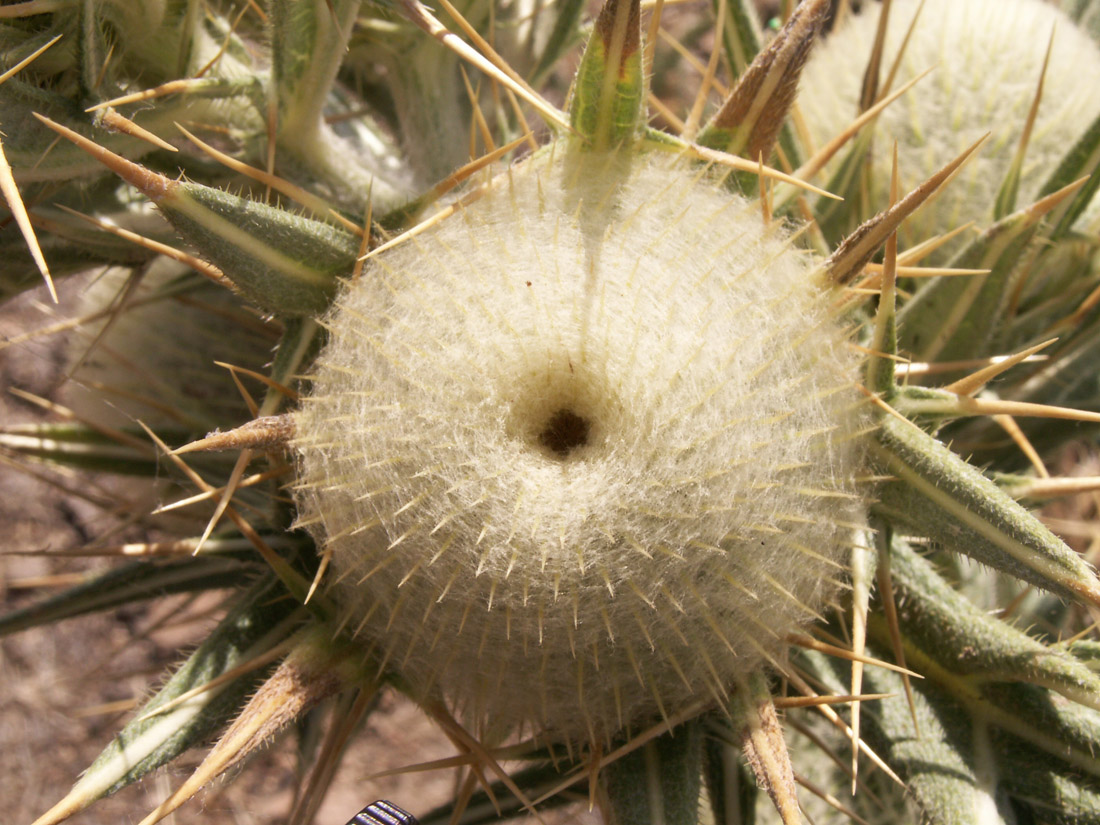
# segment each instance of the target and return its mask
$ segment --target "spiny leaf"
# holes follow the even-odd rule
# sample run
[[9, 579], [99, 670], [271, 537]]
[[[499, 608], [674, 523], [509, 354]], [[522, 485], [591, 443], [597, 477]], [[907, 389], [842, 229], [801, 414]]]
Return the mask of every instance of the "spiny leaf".
[[642, 60], [639, 0], [608, 0], [601, 10], [579, 66], [570, 107], [570, 125], [586, 142], [587, 147], [594, 151], [603, 151], [631, 141], [641, 124], [644, 87]]
[[149, 562], [134, 562], [112, 569], [105, 573], [90, 573], [85, 582], [36, 604], [0, 616], [0, 636], [94, 612], [100, 612], [123, 605], [177, 593], [186, 593], [240, 585], [243, 577], [257, 571], [256, 565], [234, 557], [205, 556], [197, 559]]
[[226, 432], [217, 431], [175, 450], [174, 454], [179, 455], [196, 451], [214, 451], [247, 449], [260, 450], [275, 447], [285, 447], [294, 435], [294, 419], [288, 414], [277, 416], [262, 416]]
[[[13, 80], [0, 86], [0, 107], [4, 112], [5, 149], [16, 179], [22, 185], [43, 181], [64, 182], [103, 174], [102, 167], [73, 145], [65, 143], [53, 146], [54, 139], [36, 124], [34, 118], [43, 115], [89, 138], [93, 136], [107, 150], [133, 160], [148, 155], [156, 148], [146, 141], [121, 132], [90, 128], [89, 117], [73, 100], [50, 90]], [[239, 109], [251, 118], [240, 117], [237, 124], [244, 133], [259, 129], [261, 124], [250, 101], [261, 96], [262, 90], [256, 78], [237, 80], [212, 78], [195, 81], [187, 92], [134, 115], [135, 123], [156, 135], [172, 134], [174, 122], [201, 121], [219, 106]], [[102, 122], [102, 115], [97, 115], [96, 122]]]
[[868, 195], [861, 183], [861, 174], [873, 142], [873, 129], [863, 129], [857, 134], [848, 150], [836, 167], [824, 188], [837, 195], [843, 200], [818, 199], [814, 206], [814, 219], [824, 236], [830, 243], [835, 244], [858, 228], [858, 216], [872, 210], [864, 207]]
[[285, 639], [293, 629], [295, 604], [291, 600], [279, 598], [281, 589], [271, 577], [265, 577], [249, 589], [213, 631], [101, 753], [65, 798], [39, 819], [36, 825], [58, 822], [95, 801], [133, 783], [207, 737], [238, 708], [259, 677], [255, 671], [246, 672], [211, 689], [196, 694], [168, 710], [150, 715], [189, 691], [205, 685], [270, 650]]
[[884, 518], [959, 552], [1059, 595], [1100, 605], [1100, 585], [1090, 567], [1042, 524], [981, 473], [917, 426], [888, 414], [883, 416], [871, 446], [872, 457], [881, 472], [895, 476], [897, 480], [882, 483], [878, 490], [879, 501], [871, 508]]
[[958, 169], [968, 160], [984, 141], [985, 136], [907, 194], [899, 201], [863, 224], [847, 237], [825, 263], [824, 267], [832, 281], [839, 284], [846, 283], [860, 271], [905, 218], [915, 211], [956, 173]]
[[[908, 658], [927, 678], [914, 686], [914, 690], [935, 689], [950, 695], [952, 702], [965, 708], [973, 719], [1007, 732], [1044, 752], [1046, 765], [1062, 764], [1100, 778], [1100, 763], [1093, 746], [1100, 731], [1100, 713], [1073, 700], [1084, 698], [1096, 706], [1095, 675], [1081, 663], [1058, 649], [1045, 647], [984, 614], [950, 588], [928, 563], [900, 541], [891, 547], [891, 564]], [[887, 643], [885, 623], [876, 616], [872, 622], [872, 634], [879, 644]], [[957, 623], [945, 626], [942, 622], [957, 607], [964, 611]], [[1052, 689], [1071, 699], [1053, 695]]]
[[[758, 11], [751, 0], [727, 0], [727, 9], [723, 29], [721, 33], [722, 43], [733, 76], [741, 76], [754, 60], [761, 48], [761, 36]], [[720, 0], [712, 0], [716, 11]]]
[[787, 23], [765, 50], [759, 52], [718, 111], [696, 139], [699, 144], [742, 156], [752, 160], [771, 156], [778, 134], [796, 94], [800, 75], [827, 11], [828, 0], [809, 0], [798, 6]]
[[992, 213], [995, 221], [1015, 211], [1021, 173], [1024, 165], [1028, 146], [1041, 99], [1052, 47], [1054, 40], [1054, 32], [1052, 31], [1048, 44], [1035, 94], [1021, 133], [1018, 145], [995, 199]]
[[898, 602], [906, 643], [919, 649], [956, 675], [967, 678], [972, 684], [1025, 682], [1052, 690], [1077, 703], [1100, 710], [1100, 676], [1066, 651], [1044, 645], [1027, 634], [980, 609], [936, 574], [929, 564], [903, 545], [891, 550], [891, 570]]
[[[760, 51], [762, 41], [757, 6], [750, 0], [711, 0], [716, 13], [720, 4], [724, 2], [726, 7], [721, 34], [721, 44], [733, 77], [740, 77], [752, 63]], [[779, 145], [790, 168], [798, 168], [802, 162], [802, 149], [789, 123], [785, 122], [780, 126]]]
[[302, 631], [289, 655], [257, 691], [190, 778], [174, 793], [143, 820], [141, 825], [153, 825], [178, 808], [203, 787], [262, 747], [309, 708], [354, 684], [365, 682], [363, 671], [367, 660], [362, 651], [331, 641], [331, 628], [319, 625]]
[[[867, 386], [874, 392], [889, 396], [895, 390], [894, 357], [897, 353], [896, 289], [897, 275], [898, 241], [896, 231], [886, 239], [879, 302], [871, 344], [872, 353], [867, 360], [865, 371]], [[890, 205], [896, 203], [899, 193], [897, 144], [894, 145]]]
[[1073, 199], [1062, 204], [1051, 216], [1054, 226], [1048, 235], [1054, 242], [1065, 237], [1089, 205], [1100, 187], [1100, 143], [1100, 116], [1098, 116], [1070, 150], [1040, 190], [1039, 195], [1044, 196], [1057, 192], [1074, 181], [1087, 176], [1088, 180]]
[[1052, 338], [1009, 356], [999, 356], [994, 358], [990, 364], [948, 385], [944, 389], [950, 392], [966, 396], [971, 396], [977, 393], [990, 382], [1015, 366], [1026, 361], [1033, 355], [1049, 346], [1057, 340]]
[[986, 355], [1020, 275], [1018, 264], [1024, 251], [1036, 233], [1040, 221], [1046, 214], [1071, 197], [1084, 182], [1079, 181], [1000, 220], [961, 251], [951, 262], [952, 267], [989, 270], [988, 274], [960, 278], [940, 277], [928, 282], [900, 311], [898, 321], [901, 334], [901, 346], [919, 360], [958, 360]]
[[[921, 821], [933, 825], [1006, 825], [994, 801], [993, 794], [977, 763], [979, 757], [988, 754], [987, 739], [966, 710], [952, 702], [949, 696], [933, 685], [914, 684], [913, 699], [920, 730], [918, 735], [908, 703], [902, 695], [904, 689], [900, 677], [887, 671], [867, 672], [865, 680], [876, 691], [884, 690], [898, 694], [864, 709], [865, 737], [905, 780], [908, 793], [920, 812]], [[836, 672], [834, 677], [838, 686], [843, 683], [844, 672]], [[837, 667], [834, 663], [822, 662], [821, 667]]]
[[1037, 820], [1055, 825], [1094, 825], [1100, 821], [1100, 781], [1093, 777], [1083, 776], [1080, 771], [1064, 765], [1052, 765], [1044, 753], [1016, 737], [993, 730], [990, 743], [1001, 761], [1001, 782], [1011, 796], [1024, 801], [1035, 813]]
[[[864, 679], [873, 690], [899, 694], [864, 708], [867, 738], [903, 776], [925, 820], [932, 823], [1015, 822], [1021, 805], [1045, 821], [1049, 811], [1062, 811], [1061, 782], [1048, 781], [1054, 777], [1072, 777], [1084, 788], [1094, 787], [1100, 764], [1090, 752], [1100, 718], [1096, 711], [1052, 697], [1046, 685], [1096, 699], [1092, 684], [1096, 676], [1066, 653], [1045, 646], [977, 609], [936, 574], [931, 565], [897, 540], [889, 551], [907, 658], [928, 678], [913, 684], [914, 704], [921, 731], [916, 732], [897, 674], [875, 668]], [[834, 691], [842, 688], [847, 671], [840, 662], [824, 660], [817, 654], [803, 653], [816, 672]], [[869, 628], [878, 650], [889, 649], [889, 631], [881, 615], [875, 613]], [[1028, 751], [1034, 770], [1028, 783], [1014, 781], [1018, 771], [1013, 756]], [[1006, 806], [1005, 790], [1017, 796], [1014, 807]], [[1083, 802], [1073, 810], [1086, 811], [1089, 803]]]
[[316, 316], [326, 310], [334, 294], [340, 277], [350, 274], [358, 249], [357, 239], [346, 231], [210, 187], [182, 181], [171, 194], [156, 203], [186, 239], [197, 247], [203, 255], [222, 270], [243, 294], [263, 309], [287, 317]]
[[232, 281], [241, 292], [263, 309], [289, 317], [323, 314], [335, 292], [338, 278], [351, 272], [359, 245], [352, 233], [210, 187], [185, 181], [173, 181], [110, 152], [65, 127], [40, 116], [40, 120], [103, 163], [141, 191], [155, 203], [174, 226]]

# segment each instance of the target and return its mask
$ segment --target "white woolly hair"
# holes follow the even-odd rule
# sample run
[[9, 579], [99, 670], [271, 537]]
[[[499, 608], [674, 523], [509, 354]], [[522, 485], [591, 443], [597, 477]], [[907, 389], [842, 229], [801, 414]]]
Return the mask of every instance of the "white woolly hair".
[[727, 193], [708, 174], [670, 157], [553, 159], [555, 147], [512, 171], [461, 213], [377, 258], [344, 292], [327, 322], [332, 338], [319, 360], [313, 392], [297, 414], [300, 519], [331, 559], [328, 588], [346, 612], [345, 624], [423, 695], [439, 690], [491, 736], [522, 728], [574, 740], [599, 741], [700, 699], [723, 698], [734, 675], [783, 659], [784, 635], [810, 621], [843, 584], [854, 530], [863, 519], [856, 485], [862, 402], [854, 387], [857, 361], [829, 307], [833, 297], [809, 278], [812, 263], [778, 223], [766, 228], [758, 205]]
[[[1051, 34], [1054, 38], [1042, 96], [1022, 171], [1016, 208], [1030, 205], [1060, 161], [1100, 111], [1100, 50], [1095, 42], [1052, 4], [1038, 0], [926, 0], [891, 89], [896, 89], [931, 67], [934, 71], [879, 115], [875, 139], [887, 146], [897, 139], [902, 192], [914, 187], [988, 132], [992, 134], [975, 157], [937, 197], [937, 202], [908, 219], [902, 231], [917, 241], [975, 220], [981, 228], [992, 222], [992, 206], [1014, 156], [1037, 89]], [[863, 78], [873, 46], [881, 5], [874, 1], [817, 45], [803, 76], [798, 103], [813, 141], [818, 147], [846, 128], [857, 115]], [[895, 0], [891, 8], [883, 61], [883, 78], [893, 66], [920, 0]], [[891, 152], [876, 151], [872, 171], [872, 209], [888, 206]]]

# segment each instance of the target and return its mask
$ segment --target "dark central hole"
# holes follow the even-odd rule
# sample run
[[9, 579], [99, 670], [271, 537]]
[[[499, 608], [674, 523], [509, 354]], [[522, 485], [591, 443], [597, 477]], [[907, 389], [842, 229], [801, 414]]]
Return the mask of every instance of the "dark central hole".
[[552, 415], [539, 435], [539, 442], [560, 457], [564, 457], [577, 448], [587, 443], [591, 426], [590, 422], [569, 409], [560, 409]]

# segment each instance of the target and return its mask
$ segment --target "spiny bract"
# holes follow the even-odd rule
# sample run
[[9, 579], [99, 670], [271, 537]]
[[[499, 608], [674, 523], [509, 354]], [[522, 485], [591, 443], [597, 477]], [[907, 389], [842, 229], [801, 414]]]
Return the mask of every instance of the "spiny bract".
[[567, 141], [499, 177], [479, 199], [438, 226], [375, 258], [337, 301], [311, 396], [297, 417], [302, 517], [332, 561], [331, 582], [348, 626], [421, 691], [437, 685], [498, 732], [523, 722], [570, 738], [609, 737], [624, 725], [681, 709], [691, 700], [724, 696], [733, 676], [783, 657], [786, 632], [813, 619], [839, 583], [860, 517], [853, 477], [858, 473], [856, 367], [807, 255], [796, 250], [778, 222], [766, 226], [757, 204], [728, 193], [709, 175], [668, 154], [622, 157], [571, 153]]

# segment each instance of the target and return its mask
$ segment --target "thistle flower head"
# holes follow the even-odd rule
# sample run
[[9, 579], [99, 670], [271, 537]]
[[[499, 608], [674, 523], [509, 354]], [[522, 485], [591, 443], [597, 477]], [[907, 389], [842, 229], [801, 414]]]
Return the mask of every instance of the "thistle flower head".
[[636, 157], [627, 167], [608, 155], [562, 158], [556, 146], [496, 179], [484, 195], [444, 223], [377, 257], [337, 301], [312, 393], [297, 416], [302, 517], [331, 561], [333, 587], [350, 627], [415, 685], [439, 687], [463, 706], [505, 728], [525, 723], [573, 738], [610, 736], [620, 727], [725, 692], [732, 676], [781, 657], [786, 633], [813, 618], [839, 584], [860, 507], [852, 479], [858, 462], [854, 359], [806, 255], [792, 248], [786, 229], [762, 222], [758, 205], [728, 193], [711, 176], [666, 155]]

